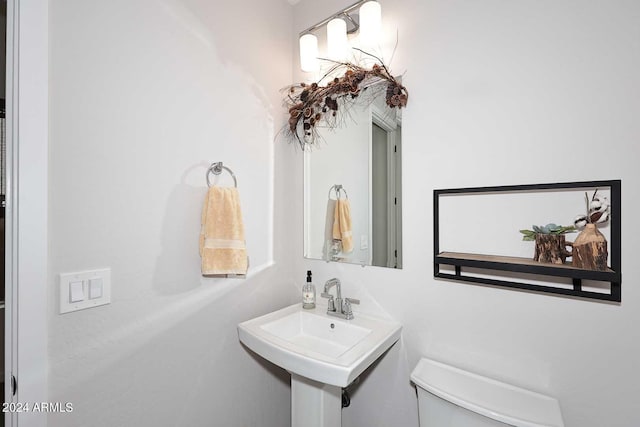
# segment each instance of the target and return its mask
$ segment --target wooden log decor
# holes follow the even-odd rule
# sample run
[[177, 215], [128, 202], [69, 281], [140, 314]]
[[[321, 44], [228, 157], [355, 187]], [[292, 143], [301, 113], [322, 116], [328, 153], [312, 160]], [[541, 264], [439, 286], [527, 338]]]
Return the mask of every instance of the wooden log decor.
[[595, 224], [588, 223], [581, 233], [577, 237], [573, 245], [572, 265], [577, 268], [592, 270], [598, 270], [603, 271], [607, 270], [608, 254], [606, 237], [600, 233]]
[[567, 242], [564, 234], [545, 234], [537, 233], [535, 237], [535, 246], [534, 261], [557, 264], [564, 264], [567, 257], [571, 257], [572, 253], [567, 251], [565, 247], [573, 245], [571, 242]]

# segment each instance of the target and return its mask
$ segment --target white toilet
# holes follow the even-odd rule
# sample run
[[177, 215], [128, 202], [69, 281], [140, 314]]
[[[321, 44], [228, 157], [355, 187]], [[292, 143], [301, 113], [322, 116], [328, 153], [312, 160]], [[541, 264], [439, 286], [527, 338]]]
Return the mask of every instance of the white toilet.
[[488, 378], [426, 358], [422, 358], [412, 373], [411, 378], [417, 387], [420, 427], [497, 427], [504, 426], [527, 427], [564, 427], [559, 404], [557, 399]]

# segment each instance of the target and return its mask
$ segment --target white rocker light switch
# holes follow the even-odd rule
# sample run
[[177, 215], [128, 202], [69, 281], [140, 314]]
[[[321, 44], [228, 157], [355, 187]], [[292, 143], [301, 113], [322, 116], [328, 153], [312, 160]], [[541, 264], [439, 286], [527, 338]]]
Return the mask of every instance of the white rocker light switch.
[[76, 281], [74, 282], [70, 282], [69, 287], [69, 302], [73, 303], [82, 301], [85, 299], [84, 294], [83, 286], [84, 282], [82, 281]]

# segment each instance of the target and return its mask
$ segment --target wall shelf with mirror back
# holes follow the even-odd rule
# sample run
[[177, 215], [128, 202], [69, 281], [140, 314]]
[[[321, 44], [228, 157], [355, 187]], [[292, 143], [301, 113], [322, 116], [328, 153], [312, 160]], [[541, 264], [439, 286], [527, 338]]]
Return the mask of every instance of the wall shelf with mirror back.
[[[434, 206], [434, 277], [479, 284], [605, 301], [621, 302], [621, 180], [616, 180], [560, 183], [463, 188], [434, 190], [433, 196]], [[555, 193], [560, 197], [566, 198], [576, 192], [585, 192], [590, 190], [606, 191], [610, 202], [610, 218], [607, 226], [609, 235], [608, 266], [601, 270], [578, 268], [567, 262], [560, 264], [539, 262], [527, 257], [477, 253], [449, 250], [456, 249], [448, 246], [442, 252], [442, 224], [453, 218], [442, 213], [443, 198], [498, 196], [523, 198], [532, 195], [540, 198], [549, 193]], [[507, 204], [501, 210], [509, 210]]]

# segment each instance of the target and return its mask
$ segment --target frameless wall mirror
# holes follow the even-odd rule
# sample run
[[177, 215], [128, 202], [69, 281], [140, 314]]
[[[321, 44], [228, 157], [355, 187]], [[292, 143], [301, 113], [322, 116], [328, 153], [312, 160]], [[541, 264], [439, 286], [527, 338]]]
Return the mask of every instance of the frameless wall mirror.
[[[362, 98], [349, 107], [349, 112], [342, 126], [336, 129], [318, 129], [322, 140], [316, 148], [304, 151], [304, 258], [395, 268], [402, 268], [401, 180], [402, 130], [401, 110], [388, 108], [382, 95], [373, 101]], [[335, 238], [334, 229], [337, 198], [347, 199], [350, 207], [351, 239], [351, 250], [347, 251]]]

